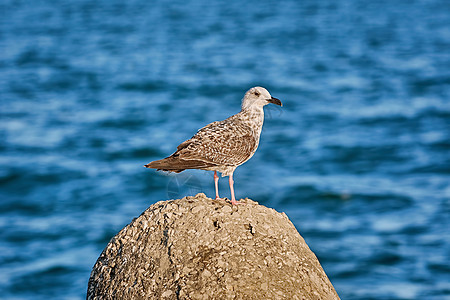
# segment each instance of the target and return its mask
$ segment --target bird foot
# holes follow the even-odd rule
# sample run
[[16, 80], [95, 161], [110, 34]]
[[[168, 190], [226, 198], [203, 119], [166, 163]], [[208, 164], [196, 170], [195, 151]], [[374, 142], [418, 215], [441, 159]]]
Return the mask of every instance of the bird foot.
[[[246, 204], [242, 202], [238, 202], [237, 200], [232, 200], [234, 199], [230, 200], [232, 205], [244, 205]], [[221, 198], [217, 196], [216, 195], [215, 200], [221, 200], [226, 201], [229, 199], [225, 197], [226, 198]]]
[[231, 202], [232, 205], [245, 205], [245, 203], [239, 202], [235, 200], [232, 199]]

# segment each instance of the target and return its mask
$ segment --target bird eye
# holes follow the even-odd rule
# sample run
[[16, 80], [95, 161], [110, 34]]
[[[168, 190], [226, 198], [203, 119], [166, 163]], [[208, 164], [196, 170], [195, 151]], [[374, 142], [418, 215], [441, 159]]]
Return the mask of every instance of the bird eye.
[[254, 92], [255, 96], [260, 96], [260, 93], [257, 91]]

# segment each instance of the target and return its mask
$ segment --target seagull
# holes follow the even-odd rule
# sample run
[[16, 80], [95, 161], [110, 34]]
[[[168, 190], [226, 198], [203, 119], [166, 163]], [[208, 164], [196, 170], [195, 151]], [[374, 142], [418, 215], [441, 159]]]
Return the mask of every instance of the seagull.
[[231, 195], [231, 205], [243, 204], [235, 200], [233, 174], [236, 168], [250, 159], [257, 150], [264, 119], [264, 112], [263, 107], [270, 103], [283, 106], [280, 100], [271, 96], [269, 92], [263, 87], [253, 87], [246, 92], [242, 100], [241, 108], [240, 112], [222, 121], [216, 121], [207, 125], [199, 130], [193, 137], [181, 143], [173, 154], [164, 159], [153, 161], [145, 165], [145, 167], [159, 170], [178, 173], [188, 169], [199, 169], [203, 170], [214, 171], [214, 176], [216, 199], [220, 199], [218, 189], [218, 185], [219, 177], [216, 172], [221, 172], [222, 177], [229, 176], [229, 184]]

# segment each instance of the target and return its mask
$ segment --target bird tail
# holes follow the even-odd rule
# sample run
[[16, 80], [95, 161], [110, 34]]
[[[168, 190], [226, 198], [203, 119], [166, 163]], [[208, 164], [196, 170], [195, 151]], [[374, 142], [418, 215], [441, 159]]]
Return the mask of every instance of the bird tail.
[[178, 173], [183, 171], [187, 169], [202, 169], [214, 166], [214, 164], [202, 161], [196, 160], [186, 160], [180, 159], [175, 156], [170, 156], [160, 160], [153, 161], [143, 166], [147, 168], [151, 168], [159, 170], [173, 172]]
[[178, 173], [184, 171], [185, 169], [176, 168], [174, 164], [173, 163], [173, 159], [170, 158], [172, 157], [168, 157], [160, 160], [153, 161], [145, 165], [144, 166], [144, 167], [149, 168], [165, 171], [173, 172]]

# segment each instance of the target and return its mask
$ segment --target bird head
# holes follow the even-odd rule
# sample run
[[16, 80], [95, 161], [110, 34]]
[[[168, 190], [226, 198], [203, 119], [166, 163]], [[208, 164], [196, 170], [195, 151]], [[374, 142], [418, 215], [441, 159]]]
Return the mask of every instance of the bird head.
[[282, 106], [282, 104], [280, 100], [271, 96], [270, 94], [265, 88], [261, 87], [253, 87], [247, 91], [242, 101], [242, 109], [251, 109], [253, 108], [260, 109], [266, 105], [270, 103], [276, 104], [277, 105]]

